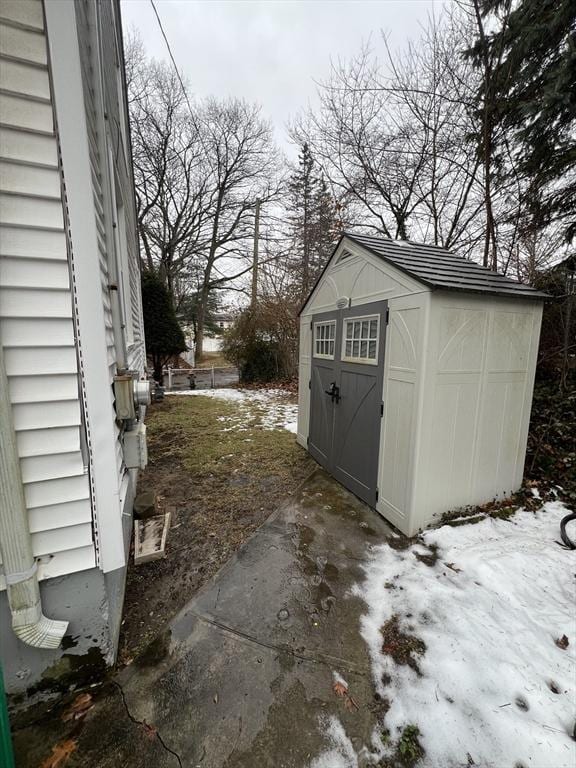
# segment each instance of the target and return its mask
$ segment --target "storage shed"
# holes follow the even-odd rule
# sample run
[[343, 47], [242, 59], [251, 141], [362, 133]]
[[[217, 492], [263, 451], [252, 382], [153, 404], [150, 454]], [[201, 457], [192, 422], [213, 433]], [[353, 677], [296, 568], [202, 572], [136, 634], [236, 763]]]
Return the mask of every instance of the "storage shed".
[[298, 442], [339, 481], [409, 536], [427, 526], [444, 512], [506, 496], [520, 487], [523, 473], [544, 294], [438, 247], [346, 233], [341, 239], [301, 311], [300, 341]]

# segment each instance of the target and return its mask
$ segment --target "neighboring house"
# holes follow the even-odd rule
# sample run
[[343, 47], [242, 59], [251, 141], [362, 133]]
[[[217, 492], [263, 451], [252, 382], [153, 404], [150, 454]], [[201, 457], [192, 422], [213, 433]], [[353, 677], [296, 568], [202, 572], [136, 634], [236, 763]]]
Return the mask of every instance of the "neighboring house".
[[212, 318], [212, 325], [216, 327], [218, 331], [207, 328], [203, 342], [203, 351], [210, 353], [219, 352], [222, 348], [222, 334], [232, 326], [234, 322], [234, 316], [228, 313], [217, 313]]
[[222, 332], [229, 329], [233, 324], [235, 318], [232, 314], [226, 313], [220, 313], [214, 315], [213, 320], [220, 330]]
[[138, 468], [146, 463], [144, 411], [149, 385], [144, 381], [145, 361], [139, 266], [119, 0], [0, 0], [0, 475], [0, 659], [9, 693], [45, 689], [70, 672], [112, 663], [116, 656], [132, 527], [132, 505]]

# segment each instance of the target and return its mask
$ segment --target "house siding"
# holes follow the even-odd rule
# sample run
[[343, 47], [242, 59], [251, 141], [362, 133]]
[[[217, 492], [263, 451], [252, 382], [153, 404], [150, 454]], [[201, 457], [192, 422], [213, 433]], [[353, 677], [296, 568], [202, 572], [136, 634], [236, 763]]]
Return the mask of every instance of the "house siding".
[[47, 45], [41, 0], [1, 0], [0, 11], [0, 332], [4, 350], [34, 555], [39, 558], [39, 577], [43, 579], [94, 567], [96, 562], [89, 480], [81, 442], [82, 426], [79, 372], [73, 316], [73, 299], [65, 231], [58, 151], [48, 69]]
[[[75, 4], [86, 121], [88, 133], [92, 189], [97, 238], [100, 276], [100, 284], [104, 313], [108, 369], [111, 383], [116, 373], [117, 361], [116, 344], [121, 342], [115, 339], [110, 291], [109, 256], [113, 252], [112, 212], [109, 208], [110, 200], [105, 197], [104, 190], [108, 188], [107, 145], [105, 133], [104, 110], [108, 110], [111, 99], [107, 94], [109, 90], [101, 78], [97, 27], [99, 23], [96, 4], [87, 0], [78, 0]], [[118, 425], [114, 423], [116, 465], [119, 484], [125, 471], [121, 447], [121, 431]]]
[[[145, 359], [136, 222], [123, 70], [118, 0], [0, 0], [0, 333], [9, 376], [9, 388], [34, 554], [38, 559], [43, 605], [48, 616], [69, 621], [69, 633], [75, 640], [73, 649], [42, 650], [20, 643], [10, 629], [9, 610], [0, 569], [0, 644], [7, 689], [12, 694], [29, 690], [68, 655], [90, 658], [98, 650], [104, 663], [113, 663], [118, 643], [137, 471], [126, 469], [123, 459], [124, 426], [116, 420], [113, 383], [122, 358], [129, 369], [145, 375]], [[83, 659], [73, 661], [80, 677]]]

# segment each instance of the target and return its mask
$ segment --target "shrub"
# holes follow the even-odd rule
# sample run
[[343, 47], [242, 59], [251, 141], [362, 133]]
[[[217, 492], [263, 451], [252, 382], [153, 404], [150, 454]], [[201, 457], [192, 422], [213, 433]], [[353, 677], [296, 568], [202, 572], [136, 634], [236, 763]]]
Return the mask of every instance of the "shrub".
[[146, 351], [151, 356], [153, 363], [155, 380], [162, 384], [162, 368], [171, 357], [179, 354], [187, 349], [184, 334], [178, 323], [170, 294], [168, 290], [158, 275], [151, 271], [147, 271], [142, 274], [142, 298]]
[[241, 313], [232, 327], [225, 333], [222, 351], [225, 357], [238, 366], [241, 380], [245, 382], [268, 382], [277, 379], [291, 378], [296, 375], [297, 367], [298, 341], [298, 328], [296, 316], [292, 307], [288, 307], [279, 302], [263, 301], [255, 308], [250, 308]]

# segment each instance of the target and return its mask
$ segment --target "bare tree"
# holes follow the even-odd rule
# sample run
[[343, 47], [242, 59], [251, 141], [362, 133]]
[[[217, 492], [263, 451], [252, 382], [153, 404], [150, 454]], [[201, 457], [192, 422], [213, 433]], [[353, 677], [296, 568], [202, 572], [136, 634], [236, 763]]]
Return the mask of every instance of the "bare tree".
[[198, 124], [192, 121], [187, 111], [186, 97], [176, 74], [167, 64], [146, 60], [138, 39], [131, 38], [127, 44], [128, 84], [138, 225], [145, 267], [160, 273], [176, 303], [182, 296], [182, 282], [179, 278], [196, 250], [202, 234], [202, 228], [207, 215], [209, 173]]
[[263, 206], [278, 197], [281, 187], [279, 176], [279, 156], [274, 144], [271, 125], [262, 118], [260, 108], [238, 99], [221, 100], [211, 99], [204, 104], [201, 116], [204, 134], [203, 145], [211, 163], [204, 244], [198, 252], [199, 261], [198, 308], [196, 339], [196, 356], [201, 357], [203, 348], [205, 307], [211, 292], [225, 287], [252, 270], [251, 252], [253, 242], [255, 206], [258, 199]]
[[228, 289], [252, 268], [249, 255], [252, 245], [254, 209], [257, 199], [265, 203], [276, 196], [280, 188], [278, 154], [273, 142], [271, 126], [262, 117], [259, 108], [238, 99], [193, 101], [177, 73], [166, 64], [147, 59], [141, 41], [132, 35], [126, 46], [127, 74], [131, 119], [138, 225], [144, 266], [161, 274], [177, 307], [188, 307], [190, 295], [194, 294], [197, 356], [201, 358], [206, 314], [214, 291]]
[[384, 39], [385, 64], [381, 65], [366, 46], [351, 62], [334, 65], [331, 78], [319, 86], [320, 110], [308, 112], [291, 130], [294, 137], [308, 140], [332, 184], [349, 203], [349, 211], [364, 228], [371, 228], [390, 237], [412, 238], [459, 249], [466, 256], [472, 252], [482, 234], [482, 211], [480, 161], [467, 136], [473, 128], [475, 87], [478, 78], [471, 64], [455, 52], [462, 43], [464, 17], [448, 12], [440, 22], [432, 21], [416, 44], [411, 44], [403, 55], [395, 56]]

